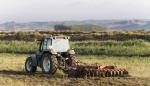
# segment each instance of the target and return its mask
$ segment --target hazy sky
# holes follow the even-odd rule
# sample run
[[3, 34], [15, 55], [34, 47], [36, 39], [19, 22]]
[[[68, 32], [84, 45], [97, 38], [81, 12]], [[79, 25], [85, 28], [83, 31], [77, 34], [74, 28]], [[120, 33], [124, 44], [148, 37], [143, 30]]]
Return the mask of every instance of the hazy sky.
[[21, 22], [38, 21], [46, 21], [65, 20], [79, 20], [96, 19], [98, 20], [103, 19], [150, 19], [150, 0], [0, 0], [0, 22], [13, 21]]

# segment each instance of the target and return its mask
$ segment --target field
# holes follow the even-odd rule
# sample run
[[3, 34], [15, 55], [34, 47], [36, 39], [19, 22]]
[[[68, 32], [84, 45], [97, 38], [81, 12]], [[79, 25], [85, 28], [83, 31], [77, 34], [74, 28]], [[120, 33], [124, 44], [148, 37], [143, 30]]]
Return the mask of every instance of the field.
[[[111, 86], [109, 85], [118, 86], [150, 86], [150, 36], [150, 32], [93, 32], [89, 33], [81, 32], [30, 32], [32, 33], [26, 32], [20, 32], [16, 33], [14, 32], [6, 33], [2, 33], [1, 31], [0, 36], [0, 40], [1, 38], [0, 45], [0, 85], [3, 86], [15, 86], [13, 85], [20, 86]], [[41, 74], [41, 70], [39, 68], [37, 72], [37, 73], [33, 75], [29, 75], [25, 73], [24, 68], [24, 63], [27, 55], [35, 52], [38, 48], [38, 46], [35, 40], [44, 36], [48, 34], [59, 35], [67, 35], [67, 34], [72, 37], [70, 44], [72, 48], [76, 51], [77, 56], [77, 60], [91, 64], [98, 63], [96, 64], [103, 65], [115, 65], [120, 68], [126, 68], [129, 72], [129, 77], [112, 77], [100, 78], [96, 77], [80, 78], [74, 78], [66, 77], [64, 73], [60, 70], [58, 70], [56, 74], [52, 76], [53, 75], [45, 75]]]
[[[99, 55], [116, 56], [150, 56], [150, 43], [147, 41], [139, 39], [135, 39], [137, 40], [118, 41], [113, 40], [101, 41], [75, 41], [70, 43], [72, 49], [73, 48], [76, 52], [77, 54], [82, 55]], [[36, 51], [38, 48], [38, 44], [36, 42], [16, 41], [0, 41], [0, 53], [14, 53], [27, 54], [36, 52]]]
[[150, 58], [148, 57], [137, 57], [129, 58], [123, 57], [117, 58], [119, 57], [98, 56], [77, 56], [79, 57], [78, 60], [80, 60], [84, 62], [93, 63], [97, 63], [103, 65], [116, 65], [119, 67], [127, 68], [129, 71], [130, 75], [133, 75], [130, 77], [125, 77], [118, 78], [120, 77], [106, 78], [71, 78], [65, 77], [65, 76], [61, 71], [57, 71], [57, 73], [53, 76], [49, 75], [45, 75], [41, 74], [41, 70], [39, 68], [38, 71], [35, 75], [27, 75], [24, 71], [24, 62], [26, 58], [26, 54], [9, 54], [3, 53], [1, 54], [0, 55], [0, 85], [3, 86], [26, 86], [46, 86], [50, 85], [55, 86], [88, 86], [92, 85], [99, 86], [106, 86], [110, 85], [119, 86], [149, 86], [150, 84], [150, 62]]

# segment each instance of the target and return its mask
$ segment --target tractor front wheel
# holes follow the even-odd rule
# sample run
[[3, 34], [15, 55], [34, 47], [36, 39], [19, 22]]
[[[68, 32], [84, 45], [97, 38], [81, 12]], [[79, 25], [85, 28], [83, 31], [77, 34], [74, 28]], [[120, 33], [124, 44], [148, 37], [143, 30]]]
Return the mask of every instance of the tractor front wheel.
[[41, 64], [42, 72], [45, 74], [54, 74], [55, 73], [57, 69], [57, 64], [58, 66], [57, 62], [58, 64], [57, 59], [55, 55], [48, 54], [50, 53], [45, 53], [42, 57], [42, 66]]
[[25, 66], [25, 71], [28, 73], [35, 73], [37, 68], [36, 66], [33, 66], [33, 61], [30, 57], [26, 59]]

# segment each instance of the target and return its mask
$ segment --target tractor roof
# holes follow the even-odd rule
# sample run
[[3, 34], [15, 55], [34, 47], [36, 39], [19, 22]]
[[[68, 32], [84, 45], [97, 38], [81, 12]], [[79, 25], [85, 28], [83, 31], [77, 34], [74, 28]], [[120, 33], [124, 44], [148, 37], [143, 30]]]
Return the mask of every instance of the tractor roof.
[[45, 39], [69, 39], [71, 37], [67, 36], [48, 36], [44, 37], [41, 39], [37, 41], [41, 41]]

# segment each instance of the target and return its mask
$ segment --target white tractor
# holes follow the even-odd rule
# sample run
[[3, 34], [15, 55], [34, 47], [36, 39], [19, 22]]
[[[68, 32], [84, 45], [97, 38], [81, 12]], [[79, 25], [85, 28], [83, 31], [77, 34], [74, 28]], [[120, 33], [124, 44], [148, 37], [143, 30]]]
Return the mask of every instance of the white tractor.
[[25, 65], [25, 69], [27, 73], [32, 73], [36, 72], [37, 67], [40, 67], [41, 68], [43, 73], [48, 74], [54, 74], [56, 72], [57, 68], [65, 69], [68, 65], [69, 66], [73, 65], [73, 62], [75, 54], [74, 50], [71, 49], [69, 43], [69, 37], [65, 36], [56, 36], [52, 37], [52, 36], [50, 37], [45, 37], [40, 40], [37, 40], [40, 42], [39, 49], [35, 54], [33, 54], [29, 55], [27, 59], [26, 60]]

